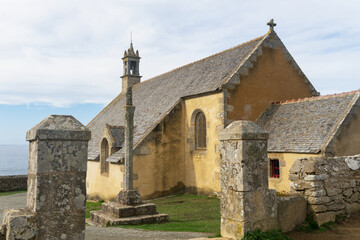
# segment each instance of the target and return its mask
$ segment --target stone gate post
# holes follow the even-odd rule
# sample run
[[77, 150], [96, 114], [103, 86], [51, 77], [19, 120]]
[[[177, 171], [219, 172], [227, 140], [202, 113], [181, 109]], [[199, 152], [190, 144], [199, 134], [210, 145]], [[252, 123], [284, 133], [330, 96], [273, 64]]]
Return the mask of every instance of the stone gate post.
[[6, 239], [85, 239], [85, 212], [86, 190], [86, 175], [88, 142], [91, 136], [90, 131], [72, 116], [55, 115], [51, 115], [27, 132], [26, 139], [29, 143], [29, 166], [27, 200], [27, 209], [7, 210], [4, 215], [4, 226], [6, 234]]
[[268, 169], [267, 146], [268, 133], [254, 123], [249, 121], [237, 121], [232, 123], [219, 134], [221, 153], [221, 168], [220, 173], [221, 195], [221, 236], [235, 239], [241, 239], [247, 231], [258, 229], [265, 230], [277, 228], [277, 208], [275, 190], [268, 190]]

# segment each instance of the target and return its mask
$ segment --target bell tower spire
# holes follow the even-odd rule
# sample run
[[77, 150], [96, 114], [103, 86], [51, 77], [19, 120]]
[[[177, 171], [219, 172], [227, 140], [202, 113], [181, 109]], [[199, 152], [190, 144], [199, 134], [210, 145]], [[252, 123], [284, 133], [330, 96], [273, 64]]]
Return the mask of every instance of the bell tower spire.
[[123, 62], [123, 76], [121, 76], [122, 80], [122, 91], [127, 91], [127, 88], [132, 86], [140, 82], [141, 77], [139, 73], [139, 68], [140, 58], [138, 50], [134, 51], [132, 40], [132, 36], [130, 46], [128, 50], [124, 52], [124, 57], [122, 58]]

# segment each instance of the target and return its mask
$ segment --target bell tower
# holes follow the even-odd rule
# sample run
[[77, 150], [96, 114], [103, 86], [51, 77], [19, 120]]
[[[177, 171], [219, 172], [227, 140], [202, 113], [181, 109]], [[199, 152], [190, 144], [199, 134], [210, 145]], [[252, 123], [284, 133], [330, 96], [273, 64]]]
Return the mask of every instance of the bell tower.
[[139, 74], [139, 65], [140, 59], [138, 50], [134, 51], [133, 45], [131, 41], [130, 47], [128, 50], [124, 52], [124, 57], [122, 58], [123, 62], [123, 76], [121, 76], [122, 80], [122, 91], [126, 91], [128, 87], [131, 87], [136, 84], [140, 82], [141, 77]]

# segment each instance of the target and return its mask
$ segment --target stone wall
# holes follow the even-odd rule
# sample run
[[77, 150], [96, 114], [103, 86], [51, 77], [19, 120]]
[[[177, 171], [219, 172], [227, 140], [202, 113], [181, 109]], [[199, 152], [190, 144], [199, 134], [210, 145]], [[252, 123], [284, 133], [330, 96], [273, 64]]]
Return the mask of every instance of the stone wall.
[[243, 237], [246, 232], [257, 229], [268, 230], [277, 228], [277, 206], [275, 190], [268, 190], [267, 161], [267, 142], [268, 134], [258, 126], [252, 122], [248, 121], [237, 121], [232, 123], [219, 134], [221, 158], [221, 175], [220, 173], [221, 197], [220, 205], [221, 213], [221, 233], [222, 237], [239, 239]]
[[278, 228], [283, 232], [288, 232], [294, 229], [298, 226], [303, 224], [306, 219], [307, 215], [307, 203], [303, 196], [288, 196], [286, 197], [277, 197], [277, 220]]
[[355, 156], [333, 157], [301, 158], [295, 161], [290, 171], [291, 191], [303, 195], [307, 201], [309, 206], [309, 213], [314, 214], [315, 221], [320, 225], [329, 221], [334, 221], [337, 214], [349, 214], [360, 210], [360, 202], [359, 198], [360, 186], [360, 155]]
[[27, 180], [28, 176], [26, 175], [12, 175], [10, 176], [0, 176], [0, 192], [17, 191], [23, 190], [27, 190]]
[[83, 240], [85, 237], [85, 215], [86, 187], [85, 183], [86, 173], [86, 164], [88, 148], [88, 141], [91, 137], [90, 131], [73, 117], [65, 115], [51, 115], [27, 132], [26, 138], [29, 142], [29, 165], [27, 201], [27, 207], [23, 209], [12, 209], [4, 211], [3, 225], [0, 226], [0, 239], [12, 240], [17, 239], [74, 239]]
[[307, 203], [303, 196], [277, 197], [274, 190], [268, 188], [268, 170], [267, 143], [268, 133], [254, 123], [249, 121], [235, 121], [219, 133], [221, 162], [221, 175], [220, 173], [221, 195], [220, 207], [221, 213], [221, 236], [232, 239], [241, 239], [246, 232], [260, 229], [264, 231], [275, 229], [280, 229], [284, 232], [291, 231], [298, 225], [302, 224], [306, 218], [307, 210]]

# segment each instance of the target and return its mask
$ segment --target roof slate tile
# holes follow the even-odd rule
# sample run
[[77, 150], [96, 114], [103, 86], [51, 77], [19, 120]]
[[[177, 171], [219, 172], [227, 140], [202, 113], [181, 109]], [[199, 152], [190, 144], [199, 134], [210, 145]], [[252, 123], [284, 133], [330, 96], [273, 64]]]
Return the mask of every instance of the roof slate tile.
[[349, 106], [356, 95], [356, 90], [355, 92], [301, 99], [297, 99], [293, 101], [286, 101], [279, 103], [272, 103], [259, 118], [256, 123], [263, 128], [269, 133], [268, 152], [284, 152], [307, 153], [317, 153], [322, 150], [323, 145], [328, 141], [349, 110]]

